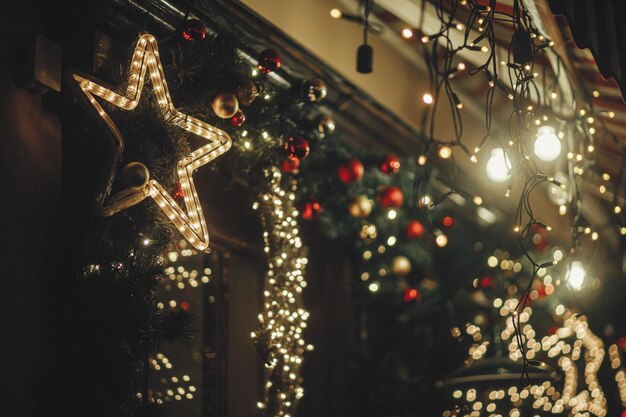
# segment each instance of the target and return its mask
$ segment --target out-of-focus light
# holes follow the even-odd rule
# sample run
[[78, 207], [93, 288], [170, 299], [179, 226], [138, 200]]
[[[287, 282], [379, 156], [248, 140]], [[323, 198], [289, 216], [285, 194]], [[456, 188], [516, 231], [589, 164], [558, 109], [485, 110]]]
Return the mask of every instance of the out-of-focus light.
[[572, 261], [569, 266], [566, 280], [568, 285], [573, 289], [578, 291], [582, 288], [586, 275], [586, 271], [581, 261]]
[[448, 240], [447, 236], [443, 234], [439, 234], [436, 238], [436, 242], [437, 246], [442, 248], [446, 246], [448, 244]]
[[562, 146], [554, 128], [550, 126], [541, 126], [538, 130], [538, 135], [534, 143], [534, 152], [539, 159], [547, 162], [555, 160], [560, 155]]
[[401, 34], [403, 38], [408, 40], [412, 38], [413, 38], [414, 34], [413, 30], [409, 28], [404, 28], [401, 33]]
[[497, 182], [503, 182], [510, 178], [510, 174], [509, 172], [512, 166], [511, 161], [508, 155], [502, 148], [496, 148], [491, 151], [490, 157], [486, 165], [486, 171], [487, 175], [492, 181]]
[[452, 155], [452, 149], [448, 146], [443, 146], [440, 148], [438, 153], [440, 158], [445, 159], [449, 159]]
[[339, 9], [335, 8], [330, 11], [330, 13], [331, 17], [335, 19], [340, 19], [343, 15], [342, 11]]
[[431, 104], [435, 101], [434, 100], [433, 96], [429, 93], [424, 93], [422, 97], [422, 99], [425, 104]]

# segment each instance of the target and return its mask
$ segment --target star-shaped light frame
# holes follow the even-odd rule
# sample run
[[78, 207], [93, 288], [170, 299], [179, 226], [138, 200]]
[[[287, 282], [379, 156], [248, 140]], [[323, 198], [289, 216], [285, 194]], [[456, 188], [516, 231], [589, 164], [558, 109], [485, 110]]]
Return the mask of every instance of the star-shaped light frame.
[[[77, 98], [84, 104], [88, 111], [104, 128], [111, 140], [114, 152], [108, 161], [108, 166], [99, 184], [95, 200], [97, 213], [104, 216], [109, 216], [141, 202], [148, 197], [153, 198], [158, 205], [187, 240], [200, 251], [208, 248], [209, 238], [207, 227], [192, 176], [194, 170], [206, 164], [230, 149], [232, 142], [227, 133], [195, 118], [178, 111], [172, 103], [159, 55], [156, 38], [149, 34], [144, 34], [139, 38], [132, 57], [128, 85], [125, 93], [119, 94], [113, 88], [105, 87], [101, 81], [73, 70], [68, 71], [69, 83]], [[139, 102], [144, 85], [146, 70], [149, 74], [153, 89], [164, 118], [172, 118], [178, 126], [207, 140], [209, 143], [195, 150], [178, 162], [177, 169], [187, 212], [181, 208], [159, 182], [153, 179], [140, 186], [127, 188], [111, 195], [112, 190], [124, 149], [124, 138], [113, 121], [94, 97], [99, 97], [116, 106], [129, 111], [134, 110]]]

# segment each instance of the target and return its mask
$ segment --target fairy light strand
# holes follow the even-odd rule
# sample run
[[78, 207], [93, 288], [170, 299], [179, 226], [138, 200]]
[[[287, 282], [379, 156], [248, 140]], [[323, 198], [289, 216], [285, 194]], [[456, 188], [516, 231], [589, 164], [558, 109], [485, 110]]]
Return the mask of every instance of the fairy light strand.
[[268, 265], [263, 296], [263, 309], [259, 316], [259, 328], [251, 336], [265, 364], [263, 399], [256, 404], [264, 417], [294, 417], [297, 402], [304, 394], [300, 372], [305, 352], [313, 349], [312, 345], [307, 345], [303, 337], [309, 314], [303, 307], [302, 293], [306, 285], [304, 273], [307, 263], [306, 250], [299, 235], [298, 220], [298, 211], [294, 206], [296, 187], [295, 182], [289, 192], [281, 187], [281, 172], [275, 167], [266, 171], [267, 189], [261, 193], [259, 201], [252, 206], [259, 211], [263, 226], [264, 251], [268, 260]]

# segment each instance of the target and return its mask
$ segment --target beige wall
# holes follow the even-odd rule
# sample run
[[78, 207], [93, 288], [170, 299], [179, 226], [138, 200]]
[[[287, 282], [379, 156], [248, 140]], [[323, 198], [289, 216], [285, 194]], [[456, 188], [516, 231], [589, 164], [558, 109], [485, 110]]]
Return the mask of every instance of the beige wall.
[[244, 3], [292, 37], [363, 90], [374, 97], [383, 105], [416, 126], [419, 114], [420, 97], [428, 86], [427, 81], [410, 62], [376, 36], [369, 36], [370, 42], [374, 48], [374, 71], [370, 74], [359, 74], [356, 70], [356, 49], [362, 42], [362, 30], [358, 24], [331, 18], [329, 12], [332, 8], [340, 6], [337, 0], [243, 0]]

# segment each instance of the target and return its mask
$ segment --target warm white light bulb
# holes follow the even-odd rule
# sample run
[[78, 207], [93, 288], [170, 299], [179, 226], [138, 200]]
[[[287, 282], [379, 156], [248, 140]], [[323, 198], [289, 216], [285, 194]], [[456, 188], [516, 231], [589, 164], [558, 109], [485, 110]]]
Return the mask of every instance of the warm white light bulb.
[[566, 280], [568, 285], [575, 290], [579, 291], [582, 287], [586, 276], [586, 271], [581, 261], [572, 261], [569, 267]]
[[335, 19], [339, 19], [341, 18], [343, 13], [342, 12], [340, 9], [335, 8], [330, 11], [331, 18], [332, 17]]
[[534, 151], [536, 155], [540, 160], [548, 162], [557, 159], [561, 152], [561, 143], [553, 127], [549, 126], [541, 126], [538, 130], [538, 135], [534, 143]]
[[411, 39], [414, 35], [413, 31], [409, 28], [404, 28], [401, 33], [403, 38], [409, 40], [407, 39]]
[[432, 104], [434, 101], [433, 96], [429, 93], [425, 93], [422, 98], [424, 103], [427, 104]]
[[502, 148], [496, 148], [491, 151], [490, 157], [486, 165], [486, 171], [487, 175], [492, 181], [497, 182], [503, 182], [510, 178], [510, 174], [509, 172], [512, 166], [511, 161], [508, 155]]

